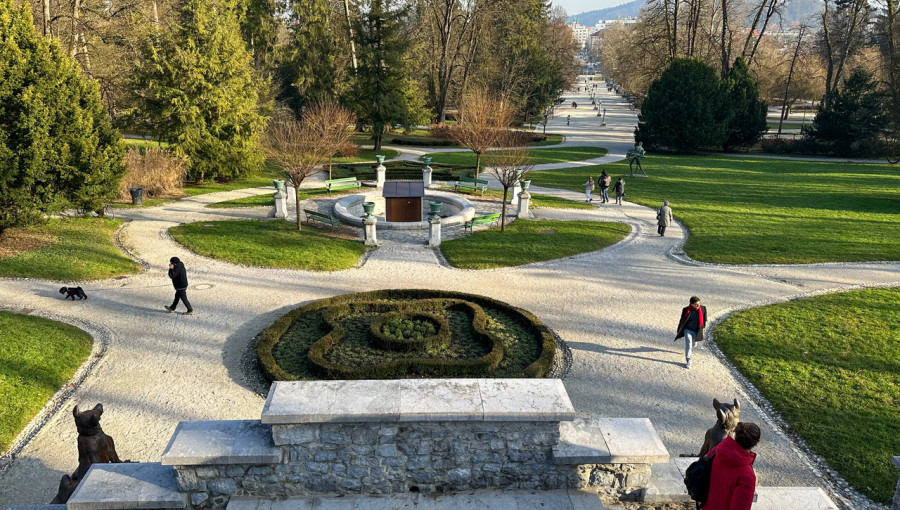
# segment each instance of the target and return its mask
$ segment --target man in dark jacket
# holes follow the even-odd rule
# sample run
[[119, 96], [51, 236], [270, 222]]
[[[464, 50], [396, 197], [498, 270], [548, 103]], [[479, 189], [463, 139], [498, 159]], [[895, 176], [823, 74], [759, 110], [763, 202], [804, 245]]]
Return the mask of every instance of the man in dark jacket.
[[676, 340], [685, 337], [685, 346], [686, 368], [690, 369], [692, 356], [693, 347], [696, 342], [700, 342], [704, 340], [704, 328], [706, 324], [708, 315], [706, 308], [700, 304], [700, 298], [696, 296], [692, 296], [688, 307], [683, 308], [678, 326]]
[[168, 275], [172, 282], [175, 289], [175, 297], [172, 305], [163, 307], [171, 313], [174, 312], [180, 299], [188, 310], [183, 315], [192, 315], [193, 311], [192, 307], [187, 297], [186, 292], [188, 285], [185, 266], [178, 257], [172, 257], [170, 260]]
[[709, 494], [703, 510], [751, 510], [757, 479], [753, 466], [756, 456], [751, 450], [757, 445], [760, 439], [760, 428], [754, 423], [739, 423], [735, 429], [734, 438], [727, 437], [717, 446], [708, 453], [707, 457], [713, 456]]

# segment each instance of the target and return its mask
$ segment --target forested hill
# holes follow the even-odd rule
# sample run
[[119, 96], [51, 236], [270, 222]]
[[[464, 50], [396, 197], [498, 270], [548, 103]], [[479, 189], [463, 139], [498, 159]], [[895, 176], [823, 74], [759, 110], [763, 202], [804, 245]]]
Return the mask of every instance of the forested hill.
[[622, 17], [636, 17], [641, 9], [645, 4], [645, 0], [634, 0], [627, 3], [603, 9], [589, 11], [568, 17], [568, 22], [571, 23], [577, 19], [580, 25], [585, 26], [595, 26], [599, 20], [613, 20]]

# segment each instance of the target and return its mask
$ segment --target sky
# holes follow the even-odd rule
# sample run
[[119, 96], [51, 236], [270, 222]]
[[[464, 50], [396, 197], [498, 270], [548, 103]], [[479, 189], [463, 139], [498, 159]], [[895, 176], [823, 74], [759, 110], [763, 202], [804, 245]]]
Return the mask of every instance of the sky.
[[562, 6], [566, 11], [568, 15], [573, 15], [588, 11], [601, 9], [626, 3], [630, 0], [552, 0], [552, 4]]

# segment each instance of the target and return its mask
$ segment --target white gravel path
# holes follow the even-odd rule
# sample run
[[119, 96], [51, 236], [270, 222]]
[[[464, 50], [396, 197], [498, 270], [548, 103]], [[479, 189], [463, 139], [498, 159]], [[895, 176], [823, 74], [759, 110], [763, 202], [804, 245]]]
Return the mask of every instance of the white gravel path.
[[[389, 288], [438, 288], [484, 294], [533, 311], [571, 346], [575, 361], [564, 383], [580, 416], [649, 417], [673, 455], [698, 452], [705, 429], [714, 422], [711, 400], [739, 398], [746, 404], [741, 418], [760, 423], [764, 431], [757, 464], [762, 486], [821, 486], [820, 476], [748, 398], [744, 388], [725, 364], [705, 349], [695, 354], [693, 370], [683, 368], [683, 344], [672, 342], [678, 312], [695, 293], [703, 298], [714, 320], [736, 309], [863, 285], [900, 285], [900, 264], [826, 264], [806, 266], [715, 266], [682, 261], [676, 256], [685, 236], [680, 225], [671, 226], [665, 238], [655, 235], [655, 211], [632, 204], [600, 206], [592, 210], [536, 210], [537, 217], [626, 222], [635, 230], [626, 240], [605, 250], [521, 267], [482, 271], [455, 270], [441, 266], [432, 251], [421, 245], [395, 243], [373, 252], [362, 267], [333, 273], [323, 273], [243, 267], [195, 255], [174, 243], [166, 233], [169, 227], [186, 222], [266, 215], [264, 209], [229, 210], [205, 209], [204, 204], [270, 191], [262, 188], [198, 196], [157, 207], [128, 212], [135, 218], [120, 233], [124, 246], [149, 265], [140, 275], [84, 284], [90, 299], [84, 302], [62, 301], [57, 294], [58, 282], [0, 279], [0, 304], [31, 309], [74, 321], [90, 321], [112, 334], [106, 354], [66, 404], [19, 453], [0, 480], [0, 505], [46, 503], [54, 496], [59, 477], [77, 467], [76, 434], [69, 412], [72, 404], [105, 406], [104, 430], [114, 437], [121, 457], [138, 461], [157, 461], [178, 421], [184, 420], [257, 418], [265, 401], [241, 366], [252, 338], [278, 316], [304, 302], [344, 293]], [[608, 129], [597, 132], [598, 119], [590, 108], [572, 110], [572, 127], [565, 127], [565, 114], [552, 120], [548, 130], [610, 148], [610, 158], [625, 154], [635, 115], [622, 104], [606, 97]], [[161, 307], [172, 299], [173, 291], [165, 271], [170, 256], [178, 256], [185, 262], [192, 287], [189, 294], [197, 315], [167, 314]], [[577, 199], [574, 191], [534, 190]]]

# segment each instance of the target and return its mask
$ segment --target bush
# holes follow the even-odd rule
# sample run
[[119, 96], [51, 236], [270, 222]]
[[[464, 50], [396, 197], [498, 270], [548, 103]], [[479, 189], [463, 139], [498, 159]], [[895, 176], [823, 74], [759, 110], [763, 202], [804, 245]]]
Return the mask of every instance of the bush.
[[723, 146], [726, 151], [736, 147], [748, 147], [758, 142], [761, 136], [767, 129], [767, 104], [759, 99], [759, 94], [757, 81], [751, 74], [747, 64], [739, 57], [735, 62], [724, 84], [727, 90], [727, 105], [731, 111], [731, 117], [728, 123], [728, 134]]
[[177, 157], [167, 150], [156, 147], [150, 147], [145, 149], [132, 148], [125, 155], [124, 162], [127, 169], [127, 173], [120, 183], [118, 198], [122, 200], [130, 199], [129, 188], [143, 186], [148, 197], [170, 196], [179, 194], [186, 174], [186, 167], [184, 159]]

